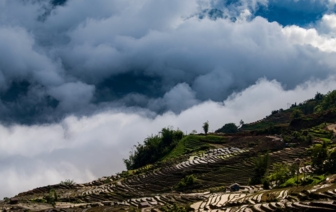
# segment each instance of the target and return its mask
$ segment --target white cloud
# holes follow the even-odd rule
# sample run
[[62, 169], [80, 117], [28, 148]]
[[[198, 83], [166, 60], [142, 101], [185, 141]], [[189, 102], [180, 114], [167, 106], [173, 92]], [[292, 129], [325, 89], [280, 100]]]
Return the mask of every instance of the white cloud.
[[37, 82], [45, 86], [53, 86], [63, 83], [63, 80], [60, 75], [60, 68], [49, 58], [43, 52], [39, 52], [34, 48], [35, 42], [33, 35], [29, 34], [25, 28], [19, 27], [0, 27], [0, 68], [2, 75], [6, 79], [6, 83], [19, 79], [19, 80], [26, 79]]
[[155, 111], [161, 111], [159, 110], [165, 111], [169, 110], [175, 113], [179, 113], [184, 110], [189, 108], [199, 103], [200, 101], [196, 99], [196, 93], [192, 90], [188, 84], [184, 83], [180, 83], [174, 87], [163, 96], [163, 98], [154, 99], [150, 99], [148, 102], [147, 107], [148, 108]]
[[289, 42], [291, 42], [295, 44], [306, 45], [310, 45], [322, 51], [329, 52], [336, 52], [336, 38], [330, 38], [326, 36], [320, 35], [317, 30], [313, 28], [307, 29], [303, 28], [293, 25], [294, 26], [290, 26], [283, 28], [283, 32], [286, 37], [288, 38]]
[[327, 15], [324, 15], [322, 18], [322, 24], [329, 28], [329, 29], [336, 30], [336, 14], [331, 14]]
[[67, 83], [57, 87], [53, 87], [49, 89], [49, 94], [57, 99], [60, 103], [59, 107], [61, 107], [63, 111], [69, 111], [82, 109], [83, 107], [88, 105], [93, 96], [94, 90], [94, 86], [90, 85], [87, 85], [81, 82], [70, 82], [72, 83]]
[[298, 86], [292, 90], [285, 90], [278, 82], [261, 79], [255, 84], [240, 93], [233, 94], [222, 103], [218, 103], [210, 101], [204, 102], [185, 110], [178, 115], [170, 112], [151, 118], [132, 112], [127, 113], [122, 110], [110, 110], [86, 117], [79, 118], [72, 116], [65, 119], [59, 123], [44, 125], [27, 126], [15, 125], [10, 127], [0, 126], [0, 174], [1, 178], [0, 185], [1, 189], [0, 196], [11, 196], [19, 192], [39, 186], [58, 183], [65, 179], [73, 179], [77, 182], [85, 182], [104, 175], [111, 175], [124, 169], [122, 158], [126, 158], [133, 145], [138, 142], [142, 142], [145, 137], [158, 132], [164, 127], [171, 126], [189, 132], [195, 129], [200, 132], [202, 123], [208, 120], [210, 124], [210, 131], [214, 131], [226, 123], [231, 122], [238, 123], [241, 118], [247, 123], [260, 119], [275, 109], [286, 108], [288, 103], [300, 102], [310, 98], [318, 91], [323, 93], [336, 88], [336, 83], [334, 79], [330, 79], [323, 81], [311, 81]]
[[334, 14], [327, 14], [323, 15], [322, 19], [318, 22], [317, 27], [318, 32], [329, 38], [336, 38], [336, 14], [332, 13]]

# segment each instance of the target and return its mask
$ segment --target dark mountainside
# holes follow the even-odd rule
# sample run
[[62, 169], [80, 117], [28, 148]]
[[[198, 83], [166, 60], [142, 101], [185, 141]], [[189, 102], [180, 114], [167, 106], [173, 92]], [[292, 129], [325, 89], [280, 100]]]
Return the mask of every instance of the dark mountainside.
[[164, 128], [156, 135], [146, 138], [142, 144], [138, 144], [128, 158], [124, 160], [127, 170], [115, 175], [103, 177], [88, 183], [78, 184], [71, 180], [66, 180], [56, 185], [50, 185], [23, 192], [11, 198], [5, 198], [0, 203], [0, 211], [88, 211], [242, 211], [336, 211], [336, 205], [336, 94], [336, 90], [324, 95], [317, 93], [315, 97], [302, 103], [295, 103], [288, 109], [273, 110], [270, 115], [261, 120], [251, 123], [245, 124], [243, 120], [238, 124], [228, 122], [214, 133], [208, 133], [210, 122], [203, 123], [204, 133], [198, 134], [194, 132], [188, 135], [183, 134], [183, 129]]

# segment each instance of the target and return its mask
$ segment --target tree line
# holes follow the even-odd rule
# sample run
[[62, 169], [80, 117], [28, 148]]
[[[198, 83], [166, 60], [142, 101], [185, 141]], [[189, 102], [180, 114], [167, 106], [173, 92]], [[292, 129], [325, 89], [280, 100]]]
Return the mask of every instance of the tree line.
[[145, 139], [143, 144], [139, 143], [136, 145], [134, 145], [134, 149], [131, 151], [128, 159], [124, 159], [124, 162], [128, 170], [136, 169], [155, 162], [161, 159], [173, 149], [184, 136], [184, 134], [180, 129], [175, 130], [171, 127], [167, 127], [162, 129], [159, 134], [150, 136]]

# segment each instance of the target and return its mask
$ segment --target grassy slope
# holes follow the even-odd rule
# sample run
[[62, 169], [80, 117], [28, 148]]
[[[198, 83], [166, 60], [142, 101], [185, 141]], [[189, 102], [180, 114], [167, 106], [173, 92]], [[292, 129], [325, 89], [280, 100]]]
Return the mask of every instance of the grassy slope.
[[314, 124], [315, 121], [318, 126], [323, 120], [332, 121], [336, 121], [336, 119], [331, 115], [326, 113], [330, 112], [333, 114], [333, 112], [327, 110], [318, 112], [310, 111], [307, 112], [306, 108], [308, 107], [313, 108], [319, 105], [322, 100], [317, 100], [311, 99], [285, 110], [280, 110], [275, 113], [273, 113], [261, 120], [257, 121], [253, 123], [245, 124], [241, 127], [240, 131], [245, 132], [253, 131], [264, 130], [272, 126], [278, 126], [287, 127], [291, 125], [293, 120], [292, 113], [297, 110], [302, 112], [303, 116], [297, 120], [299, 125], [305, 122], [312, 122], [308, 128], [315, 125]]
[[204, 136], [200, 135], [188, 135], [183, 138], [172, 151], [163, 158], [163, 160], [167, 160], [172, 158], [176, 158], [185, 154], [208, 149], [211, 147], [211, 144], [220, 144], [225, 142], [225, 138], [221, 136], [211, 135]]

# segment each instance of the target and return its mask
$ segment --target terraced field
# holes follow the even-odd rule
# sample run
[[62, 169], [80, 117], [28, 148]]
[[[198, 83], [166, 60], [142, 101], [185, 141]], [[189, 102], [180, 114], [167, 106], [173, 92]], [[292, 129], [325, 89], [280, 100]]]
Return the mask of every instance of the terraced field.
[[291, 189], [273, 190], [269, 191], [259, 190], [254, 187], [245, 187], [241, 192], [227, 193], [222, 193], [208, 194], [204, 200], [192, 204], [191, 207], [196, 211], [280, 211], [278, 210], [287, 211], [332, 211], [336, 210], [336, 189], [334, 184], [327, 184], [325, 185], [316, 186], [309, 189], [301, 188]]
[[[174, 211], [176, 205], [183, 206], [195, 211], [271, 211], [285, 209], [299, 210], [303, 209], [307, 210], [321, 209], [326, 210], [333, 209], [334, 205], [335, 189], [334, 184], [311, 188], [289, 188], [273, 190], [263, 190], [261, 185], [253, 186], [247, 186], [253, 167], [253, 162], [252, 158], [257, 156], [258, 152], [271, 149], [270, 156], [271, 163], [280, 162], [293, 163], [295, 159], [300, 158], [304, 161], [307, 154], [306, 147], [284, 148], [281, 140], [276, 137], [264, 137], [246, 138], [242, 142], [236, 143], [240, 138], [231, 137], [217, 147], [206, 151], [196, 152], [185, 156], [175, 162], [164, 163], [159, 166], [147, 166], [133, 173], [115, 175], [101, 178], [85, 184], [63, 185], [56, 185], [43, 187], [19, 194], [13, 199], [12, 204], [5, 202], [0, 202], [0, 208], [12, 211], [43, 211], [47, 210], [62, 211], [135, 211], [139, 210], [146, 211], [160, 211], [167, 210]], [[180, 188], [177, 186], [182, 179], [191, 174], [197, 178], [196, 183], [190, 186]], [[52, 191], [57, 194], [57, 200], [54, 205], [46, 202], [47, 198]], [[314, 170], [309, 164], [299, 168], [299, 173], [310, 173]], [[230, 192], [229, 186], [234, 183], [238, 183], [240, 188], [238, 192]], [[264, 148], [271, 144], [271, 148]]]

